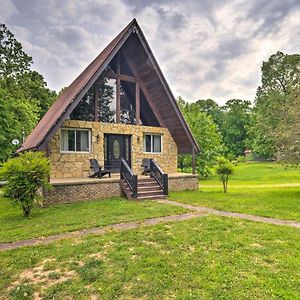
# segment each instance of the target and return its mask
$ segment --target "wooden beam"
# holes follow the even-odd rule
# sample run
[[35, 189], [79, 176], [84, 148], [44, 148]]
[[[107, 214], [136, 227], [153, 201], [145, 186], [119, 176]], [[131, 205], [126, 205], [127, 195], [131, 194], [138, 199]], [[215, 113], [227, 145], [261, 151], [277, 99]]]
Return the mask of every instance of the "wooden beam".
[[127, 57], [127, 62], [130, 68], [136, 79], [136, 81], [139, 85], [140, 88], [143, 92], [146, 98], [148, 103], [154, 114], [161, 127], [167, 127], [163, 121], [157, 109], [154, 105], [151, 100], [151, 97], [143, 82], [140, 79], [137, 71], [133, 62]]
[[99, 95], [98, 80], [96, 80], [94, 85], [95, 89], [94, 91], [95, 95], [94, 102], [95, 100], [94, 107], [94, 118], [95, 122], [98, 122], [99, 120]]
[[136, 93], [135, 91], [136, 97], [135, 97], [136, 99], [136, 124], [139, 125], [140, 125], [140, 89], [138, 81], [136, 84]]
[[119, 74], [119, 76], [117, 73], [110, 71], [111, 72], [106, 72], [102, 75], [115, 79], [119, 78], [121, 80], [132, 82], [136, 82], [136, 81], [135, 77], [123, 74]]
[[117, 69], [116, 90], [116, 123], [120, 123], [120, 76], [120, 55], [118, 52], [117, 57]]
[[196, 152], [194, 146], [192, 149], [192, 173], [195, 174], [196, 174]]

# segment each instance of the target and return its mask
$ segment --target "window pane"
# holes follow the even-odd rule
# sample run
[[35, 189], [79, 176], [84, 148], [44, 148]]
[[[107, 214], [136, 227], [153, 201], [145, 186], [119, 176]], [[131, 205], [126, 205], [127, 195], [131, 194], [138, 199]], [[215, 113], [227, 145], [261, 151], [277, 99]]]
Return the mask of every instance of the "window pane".
[[130, 124], [134, 124], [136, 123], [135, 114], [136, 116], [135, 99], [135, 83], [131, 82], [123, 81], [121, 81], [120, 88], [120, 121], [121, 123]]
[[81, 151], [88, 152], [89, 150], [89, 132], [86, 130], [76, 130], [76, 151]]
[[61, 130], [61, 147], [62, 151], [75, 151], [75, 131], [73, 130]]
[[153, 152], [161, 152], [161, 136], [159, 135], [153, 135]]
[[95, 97], [94, 84], [90, 89], [78, 104], [71, 114], [70, 117], [71, 120], [79, 120], [90, 121], [94, 121], [94, 114], [95, 104], [94, 106]]
[[117, 80], [106, 77], [100, 77], [100, 78], [97, 85], [96, 86], [98, 90], [99, 98], [99, 120], [102, 122], [111, 123], [115, 122], [116, 108], [116, 81]]
[[151, 135], [144, 135], [144, 152], [151, 152]]

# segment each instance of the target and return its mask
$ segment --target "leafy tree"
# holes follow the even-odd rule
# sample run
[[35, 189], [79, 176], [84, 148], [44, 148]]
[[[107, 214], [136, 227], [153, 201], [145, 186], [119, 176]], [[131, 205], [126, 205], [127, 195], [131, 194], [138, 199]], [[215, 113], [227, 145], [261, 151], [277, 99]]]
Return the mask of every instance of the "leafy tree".
[[191, 105], [197, 105], [200, 111], [211, 117], [215, 124], [216, 124], [221, 128], [223, 117], [223, 113], [222, 109], [214, 100], [210, 99], [203, 99], [205, 100], [200, 100], [196, 101], [196, 103]]
[[48, 179], [50, 175], [50, 171], [49, 162], [42, 152], [27, 152], [9, 160], [3, 164], [0, 170], [0, 179], [6, 180], [5, 191], [5, 195], [22, 208], [24, 217], [28, 217], [34, 204], [40, 200], [38, 193], [39, 188], [48, 188], [49, 186]]
[[219, 175], [222, 182], [223, 186], [224, 193], [226, 193], [228, 188], [229, 174], [230, 176], [233, 172], [234, 168], [230, 161], [223, 157], [219, 157], [217, 161], [216, 169], [216, 173]]
[[0, 80], [0, 161], [4, 161], [8, 158], [10, 154], [16, 150], [16, 146], [12, 145], [12, 140], [17, 138], [18, 140], [22, 141], [22, 136], [23, 132], [28, 133], [34, 126], [38, 120], [38, 113], [39, 109], [35, 104], [28, 101], [24, 96], [23, 92], [16, 86], [13, 97], [10, 91], [7, 87], [5, 81]]
[[[224, 151], [224, 146], [223, 146], [221, 137], [217, 125], [213, 121], [211, 117], [202, 112], [200, 112], [197, 106], [190, 104], [186, 102], [181, 98], [178, 99], [178, 104], [183, 113], [192, 132], [201, 149], [199, 154], [197, 156], [196, 162], [197, 172], [203, 176], [208, 176], [210, 173], [210, 168], [215, 164], [217, 157], [221, 155]], [[192, 159], [190, 155], [186, 155], [184, 156], [180, 156], [179, 159], [181, 166], [191, 166], [192, 162]]]
[[276, 135], [277, 138], [276, 143], [277, 154], [277, 159], [282, 162], [295, 165], [300, 165], [300, 121], [299, 123], [300, 117], [300, 94], [295, 100], [293, 104], [289, 108], [285, 117], [281, 122], [278, 128]]
[[3, 161], [9, 157], [15, 149], [11, 144], [11, 140], [15, 138], [22, 140], [22, 132], [29, 133], [38, 121], [45, 113], [56, 97], [56, 93], [48, 89], [45, 81], [42, 75], [35, 71], [31, 70], [32, 58], [26, 54], [23, 50], [21, 43], [16, 40], [14, 36], [4, 24], [0, 24], [0, 108], [2, 108], [0, 115], [0, 161]]
[[289, 108], [292, 104], [295, 98], [295, 92], [299, 89], [300, 81], [300, 54], [289, 55], [281, 52], [278, 52], [271, 56], [267, 62], [263, 62], [262, 69], [262, 85], [258, 88], [255, 101], [254, 113], [252, 120], [253, 125], [249, 133], [252, 150], [264, 158], [269, 158], [274, 157], [276, 150], [276, 136], [274, 133], [285, 116]]
[[251, 103], [252, 102], [238, 99], [233, 99], [227, 101], [225, 105], [222, 108], [223, 112], [223, 117], [220, 129], [222, 133], [224, 143], [228, 150], [227, 154], [234, 157], [244, 155], [244, 151], [246, 150], [246, 143], [248, 128], [250, 124], [251, 108]]
[[15, 77], [19, 75], [24, 73], [29, 70], [32, 63], [32, 58], [26, 54], [23, 50], [21, 43], [16, 40], [13, 33], [9, 31], [5, 24], [0, 24], [0, 77], [4, 78], [7, 77]]

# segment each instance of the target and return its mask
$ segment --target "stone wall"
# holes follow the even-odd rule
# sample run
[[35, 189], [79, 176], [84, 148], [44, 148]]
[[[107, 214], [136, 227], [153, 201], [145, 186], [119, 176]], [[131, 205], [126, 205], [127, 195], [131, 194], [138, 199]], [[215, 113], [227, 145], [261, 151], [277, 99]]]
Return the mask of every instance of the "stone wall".
[[174, 191], [193, 190], [198, 190], [199, 188], [199, 183], [198, 176], [196, 175], [190, 174], [192, 175], [186, 175], [183, 177], [173, 177], [169, 176], [169, 191]]
[[[177, 146], [174, 141], [167, 128], [121, 124], [67, 120], [62, 127], [69, 128], [84, 128], [91, 129], [91, 149], [90, 153], [61, 153], [60, 148], [60, 130], [56, 133], [50, 142], [49, 147], [51, 166], [51, 178], [76, 177], [87, 177], [90, 173], [90, 166], [89, 159], [94, 158], [98, 160], [100, 165], [104, 165], [104, 134], [122, 134], [131, 135], [131, 147], [132, 151], [131, 156], [132, 164], [132, 168], [135, 173], [141, 174], [142, 170], [141, 164], [143, 158], [151, 158], [155, 159], [165, 173], [172, 173], [176, 172], [177, 166]], [[162, 134], [163, 138], [163, 146], [162, 153], [143, 153], [143, 137], [144, 133]]]
[[[107, 179], [103, 178], [98, 181], [92, 180], [91, 182], [88, 178], [86, 181], [75, 182], [62, 182], [53, 184], [53, 189], [44, 192], [44, 202], [45, 206], [53, 204], [64, 203], [68, 203], [80, 201], [86, 201], [98, 199], [102, 199], [123, 195], [119, 183], [119, 179]], [[183, 176], [169, 176], [169, 191], [198, 190], [198, 179], [196, 175], [188, 175], [184, 174]]]

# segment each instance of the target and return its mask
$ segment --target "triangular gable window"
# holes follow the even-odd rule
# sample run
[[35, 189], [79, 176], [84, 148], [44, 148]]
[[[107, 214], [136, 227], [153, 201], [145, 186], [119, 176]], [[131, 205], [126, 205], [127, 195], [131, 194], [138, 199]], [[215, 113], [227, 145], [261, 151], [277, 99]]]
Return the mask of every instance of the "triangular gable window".
[[145, 107], [140, 107], [140, 119], [137, 123], [136, 116], [136, 98], [141, 96], [141, 104], [145, 102], [144, 95], [141, 90], [136, 88], [136, 80], [132, 72], [125, 59], [122, 55], [117, 54], [79, 103], [70, 115], [70, 120], [97, 121], [107, 123], [140, 124], [151, 126], [159, 126], [157, 121], [148, 105], [144, 103]]

